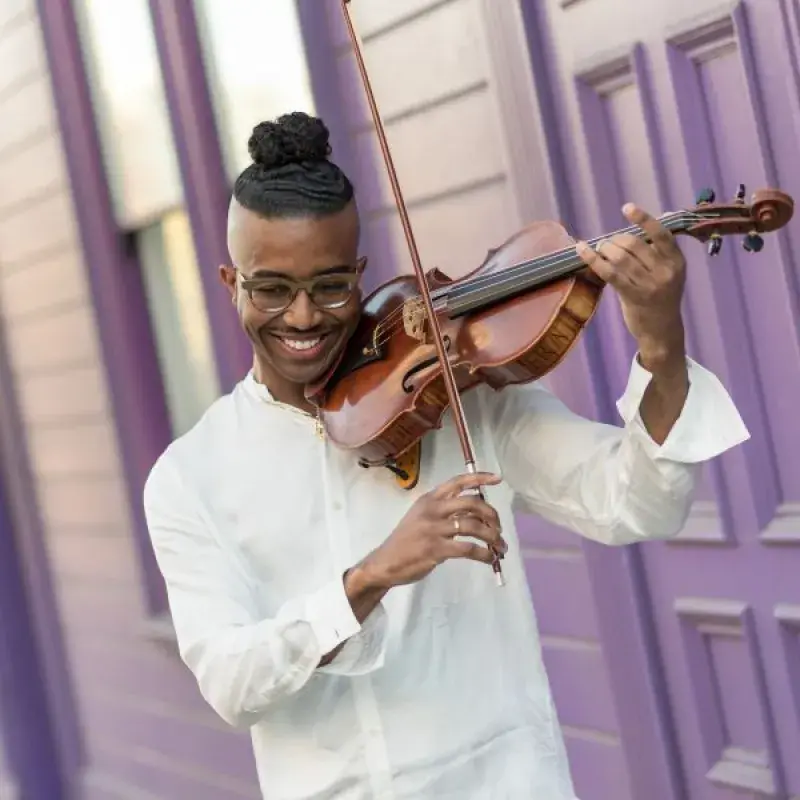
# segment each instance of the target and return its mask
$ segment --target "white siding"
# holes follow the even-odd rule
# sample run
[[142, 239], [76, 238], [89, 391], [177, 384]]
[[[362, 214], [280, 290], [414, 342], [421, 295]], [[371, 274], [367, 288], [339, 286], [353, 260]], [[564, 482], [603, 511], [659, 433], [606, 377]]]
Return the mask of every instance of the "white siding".
[[[495, 247], [519, 227], [519, 217], [508, 177], [508, 161], [488, 55], [488, 44], [479, 0], [395, 0], [391, 3], [353, 3], [354, 19], [416, 237], [425, 268], [436, 266], [455, 278], [477, 267], [490, 247]], [[337, 3], [331, 5], [332, 27], [336, 30], [339, 58], [338, 70], [347, 96], [349, 122], [357, 156], [364, 162], [372, 158], [381, 176], [379, 188], [363, 211], [367, 224], [390, 234], [399, 268], [409, 272], [412, 267], [366, 102], [357, 75], [356, 64]]]

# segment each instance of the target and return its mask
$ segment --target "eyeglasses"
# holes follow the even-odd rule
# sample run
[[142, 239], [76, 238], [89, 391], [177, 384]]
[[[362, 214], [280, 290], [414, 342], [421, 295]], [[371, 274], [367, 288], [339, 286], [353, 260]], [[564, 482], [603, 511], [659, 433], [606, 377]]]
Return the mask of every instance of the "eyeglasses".
[[306, 292], [313, 303], [321, 309], [332, 310], [343, 307], [351, 298], [357, 286], [367, 260], [363, 257], [358, 260], [356, 268], [348, 272], [324, 274], [308, 280], [295, 280], [277, 277], [262, 277], [248, 278], [240, 273], [240, 285], [248, 295], [254, 307], [264, 313], [276, 314], [286, 310], [294, 301], [298, 292], [302, 289]]

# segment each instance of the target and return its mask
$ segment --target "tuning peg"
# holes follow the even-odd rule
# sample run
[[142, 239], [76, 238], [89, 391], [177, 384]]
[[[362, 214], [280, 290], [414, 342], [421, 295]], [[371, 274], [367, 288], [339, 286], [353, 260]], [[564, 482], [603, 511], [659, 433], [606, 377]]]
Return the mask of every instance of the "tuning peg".
[[763, 249], [764, 241], [762, 237], [757, 232], [752, 232], [745, 236], [742, 244], [745, 251], [758, 253]]
[[738, 187], [735, 198], [735, 202], [743, 204], [745, 202], [746, 190], [745, 184], [739, 184]]
[[708, 255], [712, 257], [718, 255], [722, 247], [723, 240], [719, 233], [712, 233], [708, 245]]
[[714, 191], [710, 188], [703, 188], [698, 194], [696, 200], [696, 204], [699, 205], [713, 203], [716, 196]]

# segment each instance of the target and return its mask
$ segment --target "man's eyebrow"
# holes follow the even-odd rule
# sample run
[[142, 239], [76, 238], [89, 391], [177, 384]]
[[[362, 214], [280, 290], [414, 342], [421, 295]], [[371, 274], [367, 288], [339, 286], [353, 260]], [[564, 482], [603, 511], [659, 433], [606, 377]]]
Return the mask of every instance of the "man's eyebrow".
[[[292, 280], [291, 276], [281, 272], [264, 269], [255, 269], [249, 277], [254, 278], [282, 278]], [[354, 271], [353, 267], [349, 265], [338, 265], [332, 267], [326, 268], [315, 274], [315, 276], [334, 274], [350, 273]]]

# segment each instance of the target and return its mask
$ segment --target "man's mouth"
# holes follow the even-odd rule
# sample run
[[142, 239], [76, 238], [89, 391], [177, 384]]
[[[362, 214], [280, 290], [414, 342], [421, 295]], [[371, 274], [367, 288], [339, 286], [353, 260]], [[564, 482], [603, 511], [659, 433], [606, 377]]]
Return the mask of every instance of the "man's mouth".
[[319, 356], [322, 352], [329, 334], [324, 334], [313, 337], [301, 338], [295, 338], [287, 336], [273, 335], [281, 344], [283, 348], [295, 358], [313, 359]]

